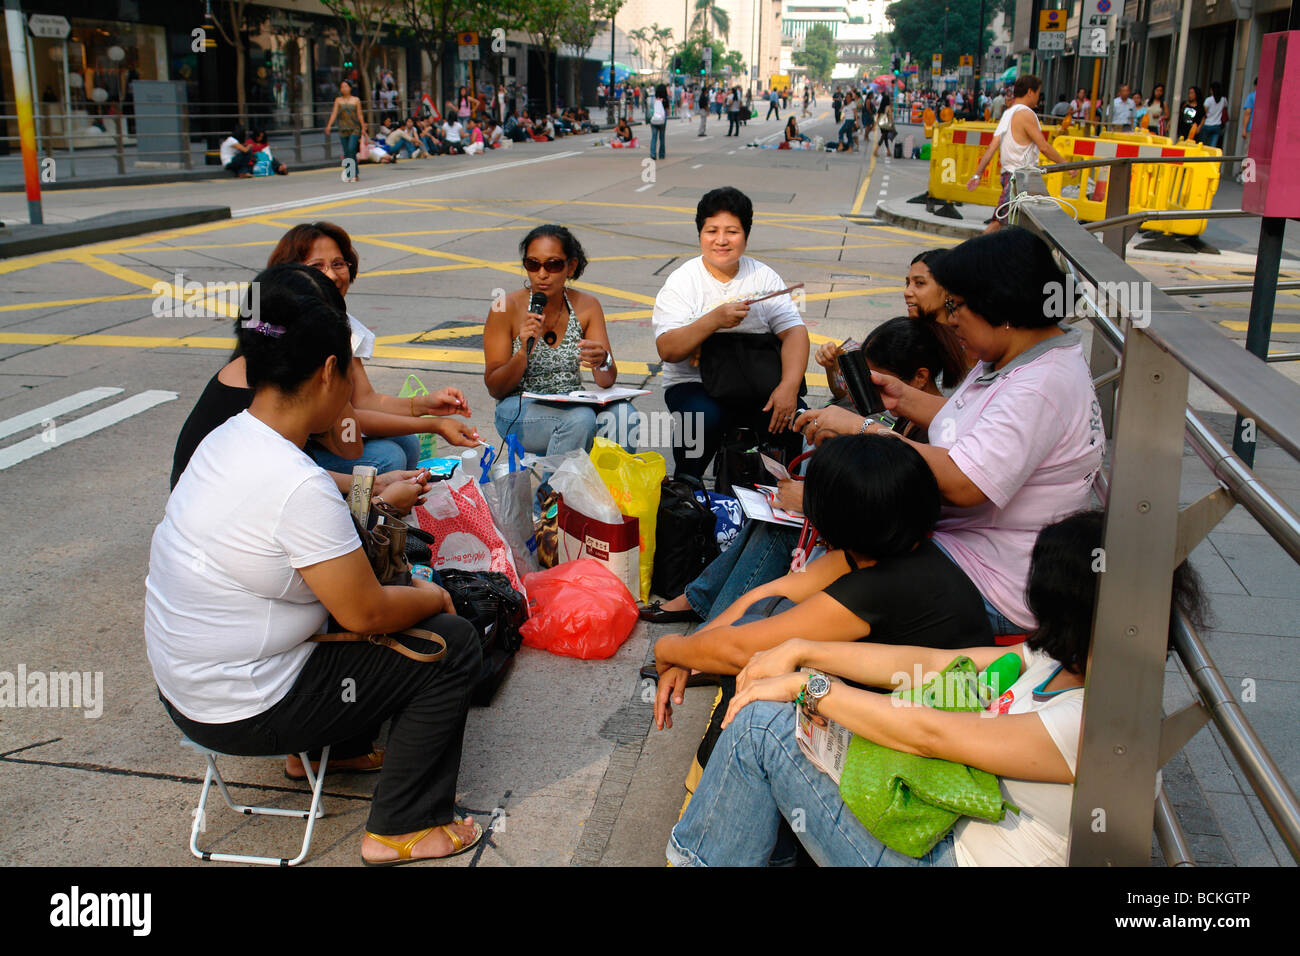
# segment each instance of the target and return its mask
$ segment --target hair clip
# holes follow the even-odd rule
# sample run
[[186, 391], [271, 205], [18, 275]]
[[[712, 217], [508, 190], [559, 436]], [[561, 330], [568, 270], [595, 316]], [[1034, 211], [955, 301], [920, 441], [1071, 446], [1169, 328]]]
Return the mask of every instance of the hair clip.
[[245, 321], [243, 327], [249, 330], [273, 337], [278, 338], [284, 335], [286, 330], [284, 327], [275, 325], [260, 320], [256, 321]]

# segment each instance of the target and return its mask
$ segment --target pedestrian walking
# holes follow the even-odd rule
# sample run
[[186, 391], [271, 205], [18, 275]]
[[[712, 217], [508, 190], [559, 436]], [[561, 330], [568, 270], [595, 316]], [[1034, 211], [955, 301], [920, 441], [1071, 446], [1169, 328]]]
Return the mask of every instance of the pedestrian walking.
[[706, 129], [710, 106], [710, 91], [707, 87], [701, 89], [700, 96], [698, 103], [700, 116], [700, 121], [698, 133], [698, 137], [705, 137], [707, 134]]
[[332, 126], [337, 119], [345, 171], [349, 176], [349, 181], [358, 181], [358, 163], [357, 156], [360, 144], [360, 139], [366, 128], [362, 103], [353, 93], [351, 83], [344, 79], [339, 85], [339, 95], [335, 98], [332, 111], [323, 133], [327, 139]]
[[650, 123], [651, 134], [650, 149], [650, 155], [652, 159], [663, 159], [665, 155], [665, 145], [668, 95], [665, 84], [660, 84], [655, 88]]
[[768, 98], [769, 102], [769, 108], [765, 117], [765, 121], [772, 118], [774, 112], [778, 121], [780, 120], [779, 107], [779, 94], [774, 88], [769, 90]]
[[1205, 99], [1205, 119], [1201, 132], [1200, 141], [1205, 145], [1218, 148], [1222, 145], [1224, 128], [1228, 121], [1227, 98], [1223, 95], [1221, 83], [1215, 81], [1210, 84], [1210, 96]]
[[742, 103], [739, 87], [734, 87], [728, 97], [726, 103], [729, 125], [727, 136], [740, 136], [740, 114]]

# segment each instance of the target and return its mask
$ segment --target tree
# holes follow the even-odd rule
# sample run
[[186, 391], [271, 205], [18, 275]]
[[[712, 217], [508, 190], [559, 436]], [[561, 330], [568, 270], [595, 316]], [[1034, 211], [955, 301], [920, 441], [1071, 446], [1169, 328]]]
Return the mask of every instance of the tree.
[[[961, 54], [978, 55], [992, 43], [992, 32], [986, 27], [982, 32], [978, 28], [980, 0], [899, 0], [887, 7], [886, 14], [895, 27], [889, 39], [894, 51], [905, 50], [911, 52], [914, 60], [927, 65], [933, 53], [943, 53], [945, 67], [955, 64]], [[990, 21], [993, 13], [990, 9], [985, 15]]]
[[213, 13], [212, 21], [223, 41], [234, 48], [236, 59], [236, 104], [239, 124], [247, 123], [246, 80], [246, 57], [245, 34], [258, 29], [267, 14], [260, 8], [250, 14], [247, 8], [250, 0], [227, 0], [224, 8], [225, 16]]
[[837, 60], [836, 48], [834, 38], [829, 28], [822, 24], [816, 24], [807, 33], [805, 37], [804, 50], [793, 54], [793, 61], [795, 65], [804, 67], [809, 78], [820, 83], [829, 83]]
[[342, 45], [353, 54], [358, 74], [360, 88], [353, 91], [365, 104], [369, 99], [369, 66], [374, 48], [378, 43], [385, 21], [395, 13], [395, 0], [319, 0], [322, 4], [335, 15], [339, 22], [339, 35]]
[[470, 28], [481, 18], [481, 5], [472, 0], [398, 0], [398, 12], [406, 31], [413, 35], [430, 59], [432, 72], [431, 98], [435, 104], [442, 104], [444, 97], [441, 87], [442, 73], [441, 68], [443, 53], [448, 38], [454, 34]]
[[673, 33], [672, 29], [668, 27], [661, 27], [655, 22], [651, 26], [654, 44], [658, 47], [660, 54], [656, 62], [657, 67], [666, 71], [669, 66]]
[[553, 108], [552, 62], [561, 43], [573, 43], [576, 47], [585, 39], [585, 49], [591, 46], [602, 19], [608, 21], [622, 5], [623, 0], [531, 0], [525, 8], [522, 27], [542, 52], [543, 74], [546, 87], [545, 106], [548, 114]]
[[728, 38], [730, 25], [729, 13], [725, 10], [719, 7], [716, 0], [696, 0], [695, 7], [696, 13], [691, 22], [692, 29], [701, 30], [707, 42], [710, 22], [716, 27], [717, 31], [724, 39]]

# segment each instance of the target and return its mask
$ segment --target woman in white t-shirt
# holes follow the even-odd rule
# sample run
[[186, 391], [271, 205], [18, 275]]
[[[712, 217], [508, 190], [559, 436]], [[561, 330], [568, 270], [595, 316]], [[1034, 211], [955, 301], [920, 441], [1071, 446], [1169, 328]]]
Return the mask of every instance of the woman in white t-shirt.
[[245, 143], [246, 134], [242, 126], [237, 126], [227, 138], [219, 146], [219, 158], [222, 166], [230, 172], [240, 178], [251, 178], [252, 174], [250, 170], [253, 164], [253, 153]]
[[1205, 118], [1200, 133], [1199, 139], [1202, 144], [1216, 148], [1222, 146], [1224, 128], [1228, 120], [1227, 110], [1228, 100], [1223, 94], [1221, 83], [1215, 81], [1210, 84], [1210, 96], [1204, 100]]
[[[773, 269], [744, 255], [753, 219], [751, 199], [731, 186], [707, 192], [698, 203], [695, 217], [701, 253], [672, 272], [654, 301], [653, 322], [656, 344], [661, 360], [665, 402], [676, 420], [685, 421], [685, 415], [701, 425], [694, 448], [686, 447], [684, 428], [674, 432], [674, 455], [677, 472], [702, 477], [729, 427], [747, 425], [781, 443], [793, 437], [789, 429], [800, 407], [811, 342], [801, 315], [788, 293], [753, 302], [787, 286]], [[733, 333], [774, 333], [780, 340], [781, 377], [763, 405], [748, 409], [728, 408], [706, 393], [696, 355], [711, 335]]]
[[[481, 669], [481, 648], [474, 628], [456, 615], [447, 591], [417, 579], [412, 586], [381, 586], [371, 569], [343, 498], [331, 479], [301, 451], [308, 438], [334, 422], [353, 394], [350, 332], [341, 295], [321, 272], [301, 265], [280, 265], [257, 275], [258, 311], [238, 327], [239, 348], [254, 395], [250, 407], [213, 430], [199, 445], [167, 503], [165, 516], [153, 535], [146, 588], [145, 635], [148, 655], [165, 709], [187, 737], [218, 752], [250, 756], [306, 751], [361, 734], [391, 718], [389, 745], [360, 849], [366, 863], [391, 863], [450, 855], [472, 846], [483, 833], [477, 823], [455, 819], [454, 803], [464, 727], [474, 680]], [[312, 643], [315, 634], [343, 631], [374, 635], [399, 633], [418, 624], [442, 638], [446, 650], [440, 661], [420, 662], [367, 642]], [[415, 652], [437, 651], [436, 642], [404, 637]]]
[[[1019, 678], [982, 712], [962, 713], [901, 705], [893, 696], [849, 685], [901, 690], [898, 675], [938, 673], [957, 655], [968, 656], [980, 670], [1007, 652], [1006, 648], [976, 647], [958, 651], [864, 643], [840, 643], [796, 639], [753, 657], [737, 679], [737, 692], [728, 709], [723, 731], [687, 809], [672, 832], [666, 853], [673, 866], [766, 865], [776, 843], [780, 822], [801, 808], [798, 838], [818, 864], [837, 866], [1065, 866], [1097, 576], [1092, 556], [1102, 544], [1103, 512], [1080, 512], [1043, 529], [1034, 548], [1027, 596], [1041, 624], [1016, 651], [1022, 660]], [[1020, 808], [997, 822], [965, 817], [924, 856], [916, 860], [886, 846], [863, 826], [840, 796], [838, 784], [804, 757], [795, 739], [796, 699], [806, 710], [893, 750], [959, 762], [999, 776], [1003, 799]], [[1174, 572], [1172, 608], [1199, 619], [1203, 602], [1195, 575], [1185, 562]], [[807, 698], [812, 676], [800, 667], [831, 677], [828, 691], [814, 701]]]

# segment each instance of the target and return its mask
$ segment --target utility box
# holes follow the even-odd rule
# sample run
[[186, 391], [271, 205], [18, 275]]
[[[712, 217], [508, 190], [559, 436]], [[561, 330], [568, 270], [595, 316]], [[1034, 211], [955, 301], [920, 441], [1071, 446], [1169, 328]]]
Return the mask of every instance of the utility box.
[[[1295, 175], [1296, 158], [1300, 151], [1300, 114], [1294, 108], [1294, 94], [1300, 87], [1300, 30], [1265, 35], [1263, 39], [1255, 106], [1252, 114], [1248, 158], [1243, 167], [1244, 185], [1242, 203], [1243, 210], [1267, 217], [1300, 218], [1300, 176]], [[1284, 91], [1290, 91], [1292, 102], [1284, 103]]]
[[193, 164], [190, 155], [186, 84], [179, 81], [150, 81], [136, 80], [131, 83], [136, 125], [137, 157], [134, 166], [144, 168], [188, 168]]

